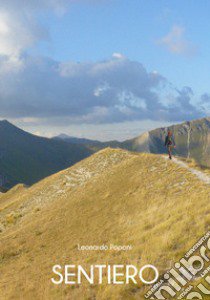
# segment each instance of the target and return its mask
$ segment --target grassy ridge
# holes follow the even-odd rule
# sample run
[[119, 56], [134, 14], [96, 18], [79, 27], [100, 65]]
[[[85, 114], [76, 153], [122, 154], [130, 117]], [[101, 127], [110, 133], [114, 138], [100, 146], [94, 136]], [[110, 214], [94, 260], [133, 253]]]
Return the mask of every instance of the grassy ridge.
[[[170, 267], [172, 263], [180, 259], [185, 252], [208, 230], [210, 221], [210, 205], [209, 200], [210, 188], [187, 170], [157, 155], [147, 154], [138, 154], [120, 150], [105, 149], [82, 161], [72, 167], [47, 178], [27, 189], [22, 186], [17, 187], [10, 191], [10, 195], [0, 195], [0, 222], [2, 229], [0, 247], [0, 264], [1, 270], [0, 289], [3, 299], [111, 299], [142, 299], [146, 289], [143, 285], [135, 286], [114, 286], [110, 285], [94, 286], [84, 285], [73, 288], [65, 285], [55, 287], [50, 281], [52, 264], [78, 264], [87, 265], [99, 263], [122, 264], [128, 263], [140, 266], [149, 263], [154, 264], [162, 273]], [[104, 243], [123, 244], [132, 244], [133, 250], [125, 252], [103, 252], [93, 251], [81, 252], [77, 250], [77, 243], [99, 245]]]

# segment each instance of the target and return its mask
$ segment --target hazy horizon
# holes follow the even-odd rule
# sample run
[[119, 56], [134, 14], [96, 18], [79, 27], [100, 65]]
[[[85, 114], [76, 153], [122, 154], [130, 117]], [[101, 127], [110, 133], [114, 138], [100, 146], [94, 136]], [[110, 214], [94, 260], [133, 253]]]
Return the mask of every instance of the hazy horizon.
[[[127, 126], [126, 122], [122, 125], [126, 128], [124, 128], [124, 133], [123, 137], [119, 137], [121, 133], [122, 127], [119, 131], [119, 124], [110, 125], [110, 128], [103, 129], [101, 132], [101, 135], [96, 136], [93, 131], [92, 135], [90, 130], [82, 126], [78, 126], [78, 128], [73, 127], [73, 128], [62, 127], [61, 131], [57, 131], [57, 129], [53, 129], [51, 134], [42, 133], [38, 131], [34, 131], [34, 127], [30, 128], [24, 128], [23, 126], [16, 124], [11, 120], [4, 119], [0, 119], [0, 121], [7, 121], [21, 129], [32, 134], [42, 137], [52, 138], [63, 134], [75, 138], [83, 138], [93, 140], [97, 140], [103, 142], [112, 141], [105, 137], [109, 137], [111, 131], [114, 138], [112, 140], [123, 141], [137, 137], [146, 132], [156, 129], [164, 127], [166, 128], [172, 125], [180, 124], [189, 120], [186, 120], [182, 122], [162, 123], [157, 122], [155, 123], [148, 120], [139, 127], [139, 122], [133, 122], [132, 126], [136, 126], [131, 133], [129, 130], [125, 131]], [[208, 115], [207, 118], [210, 118]], [[55, 134], [54, 135], [54, 130], [55, 130]]]

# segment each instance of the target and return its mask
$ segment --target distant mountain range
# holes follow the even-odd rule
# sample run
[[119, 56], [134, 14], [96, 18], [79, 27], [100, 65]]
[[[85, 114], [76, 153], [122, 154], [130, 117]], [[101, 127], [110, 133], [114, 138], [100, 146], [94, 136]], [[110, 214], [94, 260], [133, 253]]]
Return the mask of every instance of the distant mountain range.
[[70, 166], [93, 153], [86, 145], [82, 145], [67, 143], [61, 140], [50, 139], [33, 135], [18, 128], [5, 120], [0, 122], [0, 186], [8, 187], [9, 188], [18, 183], [23, 183], [27, 185], [30, 185], [47, 176]]
[[[81, 138], [70, 137], [66, 135], [61, 135], [51, 139], [42, 137], [35, 136], [20, 129], [5, 120], [0, 122], [0, 187], [9, 188], [18, 183], [22, 183], [30, 185], [45, 177], [57, 172], [70, 166], [94, 153], [101, 149], [108, 147], [125, 149], [138, 152], [157, 153], [165, 153], [164, 141], [168, 128], [160, 128], [145, 133], [133, 139], [127, 140], [123, 142], [113, 141], [103, 142]], [[210, 118], [205, 118], [168, 127], [173, 131], [177, 146], [176, 151], [176, 155], [195, 159], [198, 164], [205, 167], [210, 167]]]
[[134, 151], [142, 152], [159, 153], [165, 153], [166, 151], [164, 144], [165, 137], [169, 128], [173, 132], [176, 144], [175, 154], [182, 157], [191, 158], [195, 160], [199, 165], [206, 167], [210, 167], [210, 118], [204, 118], [202, 119], [196, 120], [189, 122], [185, 122], [181, 124], [171, 126], [157, 129], [147, 132], [140, 136], [136, 138], [126, 141], [122, 143], [122, 147]]
[[95, 140], [88, 139], [84, 138], [73, 137], [66, 134], [61, 134], [59, 135], [54, 137], [54, 139], [58, 140], [62, 140], [70, 143], [77, 144], [83, 144], [94, 145], [98, 145], [103, 144], [102, 142]]
[[150, 131], [146, 132], [138, 137], [122, 142], [114, 141], [106, 142], [94, 141], [86, 139], [82, 139], [73, 137], [70, 137], [66, 135], [61, 135], [55, 138], [57, 139], [61, 139], [67, 142], [79, 144], [84, 144], [88, 145], [94, 149], [95, 151], [109, 146], [115, 148], [121, 148], [133, 151], [142, 152], [161, 154], [167, 152], [164, 143], [165, 138], [168, 129], [172, 130], [174, 135], [177, 147], [174, 154], [181, 156], [189, 158], [193, 158], [198, 164], [206, 167], [210, 167], [210, 118], [204, 118], [202, 119], [196, 120], [189, 122], [185, 122], [181, 124], [160, 128]]
[[92, 149], [95, 151], [108, 147], [117, 148], [121, 148], [121, 145], [122, 143], [116, 140], [103, 142], [97, 140], [93, 140], [84, 138], [73, 137], [63, 133], [59, 135], [52, 138], [58, 140], [62, 140], [69, 143], [78, 144], [88, 145]]

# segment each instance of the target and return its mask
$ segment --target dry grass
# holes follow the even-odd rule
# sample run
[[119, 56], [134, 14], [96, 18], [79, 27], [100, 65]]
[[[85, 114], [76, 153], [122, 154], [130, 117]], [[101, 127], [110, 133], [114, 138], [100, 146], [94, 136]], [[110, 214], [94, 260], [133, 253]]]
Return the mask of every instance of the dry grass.
[[[149, 263], [153, 264], [162, 272], [169, 268], [173, 262], [177, 261], [209, 228], [210, 220], [210, 187], [202, 182], [191, 173], [170, 161], [165, 160], [159, 156], [148, 154], [138, 154], [120, 150], [105, 149], [85, 160], [66, 170], [47, 178], [28, 189], [16, 189], [0, 197], [0, 217], [2, 232], [0, 236], [0, 266], [1, 270], [0, 285], [0, 293], [4, 299], [105, 299], [142, 299], [145, 289], [142, 285], [138, 286], [114, 286], [110, 285], [94, 286], [83, 285], [74, 287], [66, 286], [54, 286], [50, 280], [52, 274], [51, 269], [54, 264], [68, 264], [72, 263], [86, 265], [99, 263], [120, 264], [130, 263], [140, 266]], [[133, 250], [124, 252], [102, 251], [89, 251], [82, 252], [77, 250], [77, 244], [93, 245], [107, 244], [132, 244]]]

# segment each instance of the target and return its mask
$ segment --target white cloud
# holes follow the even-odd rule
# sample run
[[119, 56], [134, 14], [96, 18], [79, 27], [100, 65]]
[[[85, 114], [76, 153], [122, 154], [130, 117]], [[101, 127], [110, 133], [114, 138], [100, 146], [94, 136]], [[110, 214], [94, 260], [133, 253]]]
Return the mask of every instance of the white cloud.
[[125, 57], [123, 54], [116, 52], [114, 53], [113, 53], [112, 57], [118, 59], [124, 59]]
[[206, 111], [209, 116], [210, 112], [210, 94], [208, 93], [206, 93], [202, 95], [200, 101], [199, 105]]
[[[16, 0], [10, 1], [0, 0], [0, 108], [0, 117], [23, 120], [25, 124], [55, 124], [59, 125], [87, 123], [92, 124], [121, 122], [148, 119], [152, 120], [179, 121], [190, 116], [195, 117], [200, 116], [200, 111], [190, 103], [192, 95], [189, 89], [172, 91], [173, 102], [169, 105], [161, 101], [164, 94], [164, 86], [168, 81], [156, 71], [148, 72], [140, 62], [130, 60], [118, 52], [113, 53], [111, 58], [103, 61], [78, 63], [72, 62], [60, 62], [41, 57], [32, 57], [28, 55], [26, 50], [39, 41], [48, 38], [48, 32], [43, 28], [39, 26], [36, 17], [42, 10], [50, 10], [57, 13], [63, 13], [69, 4], [78, 0]], [[176, 28], [162, 41], [176, 53], [183, 43], [184, 45], [183, 30]], [[80, 0], [92, 3], [102, 1]], [[187, 47], [182, 45], [182, 50], [186, 51]]]
[[49, 39], [49, 34], [46, 29], [39, 25], [37, 18], [38, 13], [46, 10], [50, 10], [56, 13], [60, 14], [64, 12], [70, 1], [64, 0], [56, 1], [58, 0], [16, 0], [10, 1], [4, 0], [0, 0], [0, 41], [1, 39], [0, 48], [0, 55], [4, 55], [10, 57], [14, 57], [18, 58], [24, 51], [32, 46], [37, 42], [41, 40]]
[[167, 50], [174, 54], [181, 55], [193, 56], [196, 52], [196, 47], [190, 41], [186, 39], [185, 34], [185, 29], [184, 27], [175, 25], [176, 26], [173, 26], [170, 32], [165, 36], [158, 40], [158, 44], [161, 45], [165, 46]]
[[68, 3], [75, 2], [72, 0], [23, 0], [14, 0], [10, 1], [6, 0], [0, 0], [0, 8], [9, 11], [15, 11], [28, 14], [32, 12], [48, 9], [54, 10], [56, 12], [64, 11]]
[[165, 86], [167, 86], [167, 80], [157, 72], [149, 72], [144, 68], [142, 64], [136, 61], [132, 61], [127, 58], [121, 59], [112, 58], [99, 62], [92, 63], [58, 62], [47, 58], [24, 56], [21, 59], [21, 67], [17, 67], [15, 72], [7, 66], [8, 62], [6, 58], [0, 60], [0, 70], [5, 70], [0, 72], [0, 117], [17, 118], [24, 120], [28, 123], [33, 123], [35, 127], [38, 123], [46, 122], [57, 125], [87, 123], [92, 124], [109, 123], [148, 119], [152, 120], [179, 121], [189, 117], [194, 118], [202, 116], [200, 110], [191, 104], [191, 100], [193, 96], [191, 89], [186, 87], [180, 90], [176, 89], [171, 90], [173, 101], [169, 103], [163, 100], [165, 93]]
[[47, 32], [43, 29], [39, 27], [36, 23], [27, 16], [23, 14], [19, 14], [15, 12], [10, 11], [9, 13], [0, 9], [0, 41], [1, 39], [0, 48], [0, 55], [5, 55], [9, 57], [19, 57], [22, 52], [29, 47], [31, 47], [33, 44], [41, 39], [47, 38]]

